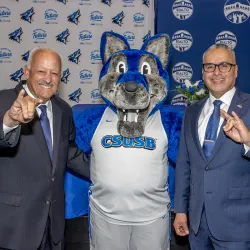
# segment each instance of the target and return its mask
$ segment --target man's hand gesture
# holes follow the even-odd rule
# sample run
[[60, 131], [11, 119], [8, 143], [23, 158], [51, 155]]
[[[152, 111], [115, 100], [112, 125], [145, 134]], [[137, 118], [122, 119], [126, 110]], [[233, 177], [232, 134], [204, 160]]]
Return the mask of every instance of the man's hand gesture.
[[232, 113], [232, 117], [223, 110], [221, 110], [221, 114], [226, 120], [227, 121], [225, 126], [223, 128], [226, 135], [236, 142], [246, 144], [244, 145], [250, 146], [250, 133], [248, 129], [245, 125], [244, 123], [234, 111]]
[[34, 117], [35, 111], [37, 109], [35, 109], [37, 105], [42, 103], [44, 101], [40, 99], [35, 99], [29, 96], [24, 96], [26, 92], [22, 89], [19, 94], [17, 98], [9, 110], [5, 113], [3, 121], [3, 124], [9, 127], [14, 127], [20, 125], [18, 124], [26, 123], [30, 122]]

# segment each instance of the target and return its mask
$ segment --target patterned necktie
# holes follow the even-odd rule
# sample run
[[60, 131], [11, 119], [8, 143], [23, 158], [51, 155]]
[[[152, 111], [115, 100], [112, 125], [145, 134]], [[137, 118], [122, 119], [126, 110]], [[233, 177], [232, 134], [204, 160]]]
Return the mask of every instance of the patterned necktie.
[[41, 110], [40, 121], [43, 131], [48, 148], [50, 156], [51, 160], [52, 158], [53, 152], [52, 145], [52, 141], [50, 125], [49, 120], [47, 116], [47, 106], [45, 105], [40, 105], [38, 108]]
[[222, 103], [223, 102], [219, 100], [215, 100], [213, 103], [214, 105], [214, 109], [212, 114], [209, 119], [207, 126], [204, 140], [203, 149], [205, 155], [207, 159], [209, 159], [212, 153], [217, 137], [217, 132], [219, 124], [220, 118], [220, 106]]

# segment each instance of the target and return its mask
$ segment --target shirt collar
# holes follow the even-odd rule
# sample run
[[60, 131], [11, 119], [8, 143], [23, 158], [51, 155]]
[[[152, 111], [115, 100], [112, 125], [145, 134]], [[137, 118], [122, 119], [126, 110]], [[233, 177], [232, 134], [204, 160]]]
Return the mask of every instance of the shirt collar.
[[[35, 99], [37, 98], [31, 93], [31, 91], [29, 89], [27, 84], [24, 84], [23, 87], [27, 94], [31, 97]], [[48, 100], [45, 104], [41, 104], [36, 107], [39, 107], [41, 105], [45, 105], [47, 106], [47, 110], [51, 112], [52, 112], [52, 107], [51, 100]]]
[[[230, 106], [232, 99], [235, 93], [236, 89], [234, 86], [232, 89], [227, 92], [220, 98], [218, 99], [220, 100], [225, 104], [229, 106]], [[209, 94], [209, 106], [212, 106], [214, 101], [217, 100], [210, 92]]]

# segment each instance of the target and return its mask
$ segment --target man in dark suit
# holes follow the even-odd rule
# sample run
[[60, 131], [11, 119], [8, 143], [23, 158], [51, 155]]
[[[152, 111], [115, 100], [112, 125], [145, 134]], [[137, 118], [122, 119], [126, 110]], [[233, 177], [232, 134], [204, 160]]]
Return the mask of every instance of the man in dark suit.
[[75, 130], [72, 118], [72, 111], [68, 104], [55, 95], [60, 84], [62, 63], [60, 56], [54, 51], [40, 48], [31, 51], [29, 61], [23, 72], [27, 81], [17, 85], [14, 89], [0, 91], [0, 249], [27, 250], [61, 250], [64, 233], [64, 174], [66, 166], [75, 171], [85, 176], [89, 177], [88, 160], [85, 156], [77, 147], [74, 141], [75, 137]]
[[[209, 91], [210, 96], [187, 108], [182, 128], [176, 172], [175, 207], [176, 216], [174, 226], [178, 235], [182, 236], [189, 235], [189, 239], [192, 250], [224, 249], [231, 250], [245, 250], [250, 249], [250, 163], [247, 157], [248, 149], [247, 145], [235, 142], [224, 133], [223, 128], [225, 121], [220, 115], [220, 109], [230, 113], [234, 110], [246, 124], [250, 125], [250, 96], [240, 91], [235, 85], [238, 71], [234, 51], [224, 45], [214, 45], [205, 52], [203, 58], [203, 79]], [[188, 226], [188, 214], [190, 226]]]

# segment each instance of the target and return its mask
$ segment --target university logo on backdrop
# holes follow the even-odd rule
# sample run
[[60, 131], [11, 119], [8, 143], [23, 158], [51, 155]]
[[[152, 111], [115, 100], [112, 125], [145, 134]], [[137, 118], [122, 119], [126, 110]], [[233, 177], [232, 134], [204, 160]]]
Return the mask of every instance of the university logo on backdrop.
[[187, 104], [188, 98], [183, 94], [178, 94], [176, 95], [172, 98], [171, 105], [183, 105], [187, 106]]
[[67, 29], [63, 31], [57, 35], [56, 36], [56, 41], [57, 41], [66, 45], [68, 41], [68, 37], [70, 36], [69, 29]]
[[101, 58], [100, 55], [100, 51], [98, 50], [93, 50], [90, 54], [90, 58], [91, 64], [102, 64]]
[[8, 48], [0, 48], [0, 63], [10, 63], [12, 62], [11, 57], [12, 59], [12, 51]]
[[47, 32], [44, 30], [39, 28], [34, 30], [33, 31], [33, 43], [40, 44], [45, 44], [47, 41]]
[[20, 14], [20, 16], [21, 20], [25, 21], [29, 23], [32, 23], [33, 19], [33, 15], [35, 14], [34, 9], [32, 6], [31, 8]]
[[135, 34], [134, 33], [130, 31], [127, 31], [123, 33], [123, 35], [127, 40], [129, 44], [133, 46], [135, 41]]
[[91, 0], [79, 0], [79, 5], [86, 5], [90, 6], [91, 4]]
[[104, 16], [103, 15], [100, 11], [94, 11], [90, 13], [90, 25], [103, 25], [103, 22], [102, 24]]
[[123, 7], [134, 7], [135, 5], [134, 4], [135, 0], [122, 0], [123, 3]]
[[92, 84], [92, 79], [93, 75], [91, 71], [87, 69], [82, 69], [84, 70], [81, 70], [79, 74], [80, 80], [80, 84]]
[[81, 88], [78, 88], [78, 89], [69, 94], [68, 97], [69, 100], [74, 102], [79, 103], [80, 99], [81, 94], [82, 96]]
[[46, 0], [32, 0], [33, 3], [40, 4], [45, 4], [46, 2]]
[[66, 5], [66, 3], [69, 1], [67, 0], [55, 0], [58, 2], [62, 3]]
[[68, 79], [70, 75], [70, 72], [68, 67], [67, 69], [65, 69], [62, 73], [61, 82], [65, 83], [66, 84], [67, 84], [69, 80]]
[[193, 72], [192, 68], [188, 63], [182, 62], [178, 62], [172, 69], [172, 75], [175, 81], [181, 84], [183, 84], [186, 79], [190, 80], [192, 78]]
[[81, 55], [82, 55], [80, 49], [77, 50], [73, 52], [73, 53], [68, 56], [68, 61], [72, 62], [76, 64], [79, 64]]
[[102, 3], [106, 5], [111, 6], [112, 3], [111, 0], [101, 0], [101, 4]]
[[119, 25], [121, 27], [123, 23], [124, 22], [122, 22], [125, 16], [123, 11], [119, 13], [115, 16], [113, 17], [112, 18], [112, 23]]
[[93, 89], [90, 94], [91, 102], [92, 103], [102, 103], [102, 99], [101, 95], [99, 91], [99, 89]]
[[193, 43], [193, 39], [191, 35], [188, 31], [184, 30], [179, 30], [174, 33], [172, 37], [172, 42], [173, 46], [177, 51], [182, 52], [187, 51], [191, 47]]
[[144, 22], [145, 18], [143, 14], [141, 13], [137, 13], [133, 15], [134, 28], [135, 27], [142, 27], [144, 26]]
[[29, 57], [30, 53], [30, 50], [28, 50], [28, 51], [21, 55], [21, 59], [26, 62], [28, 62]]
[[173, 4], [172, 9], [172, 13], [173, 11], [174, 16], [180, 20], [185, 20], [189, 18], [193, 13], [193, 5], [191, 1], [189, 0], [176, 0]]
[[0, 6], [0, 22], [10, 22], [11, 11], [8, 7], [4, 6]]
[[148, 6], [146, 7], [150, 7], [150, 0], [142, 0], [142, 4]]
[[21, 27], [20, 28], [15, 30], [8, 35], [10, 40], [14, 41], [18, 43], [22, 42], [21, 41], [21, 37], [23, 33], [23, 31]]
[[73, 23], [77, 25], [79, 24], [79, 19], [81, 15], [79, 8], [78, 10], [69, 15], [67, 18], [70, 23]]
[[224, 6], [224, 14], [228, 21], [235, 24], [239, 24], [243, 23], [248, 20], [248, 19], [250, 15], [250, 4], [248, 0], [236, 0], [238, 1], [232, 0], [227, 0]]
[[215, 42], [217, 44], [224, 44], [231, 48], [232, 49], [234, 49], [236, 47], [237, 43], [237, 39], [236, 37], [232, 32], [228, 31], [224, 31], [220, 32], [216, 37]]
[[44, 16], [45, 20], [45, 24], [58, 24], [58, 12], [54, 9], [47, 9], [46, 11], [45, 9]]
[[24, 73], [23, 70], [23, 68], [21, 68], [19, 69], [10, 75], [10, 80], [13, 81], [20, 83], [21, 83], [22, 77]]
[[91, 31], [87, 30], [81, 30], [79, 33], [79, 43], [82, 45], [92, 45], [92, 40], [93, 36]]

